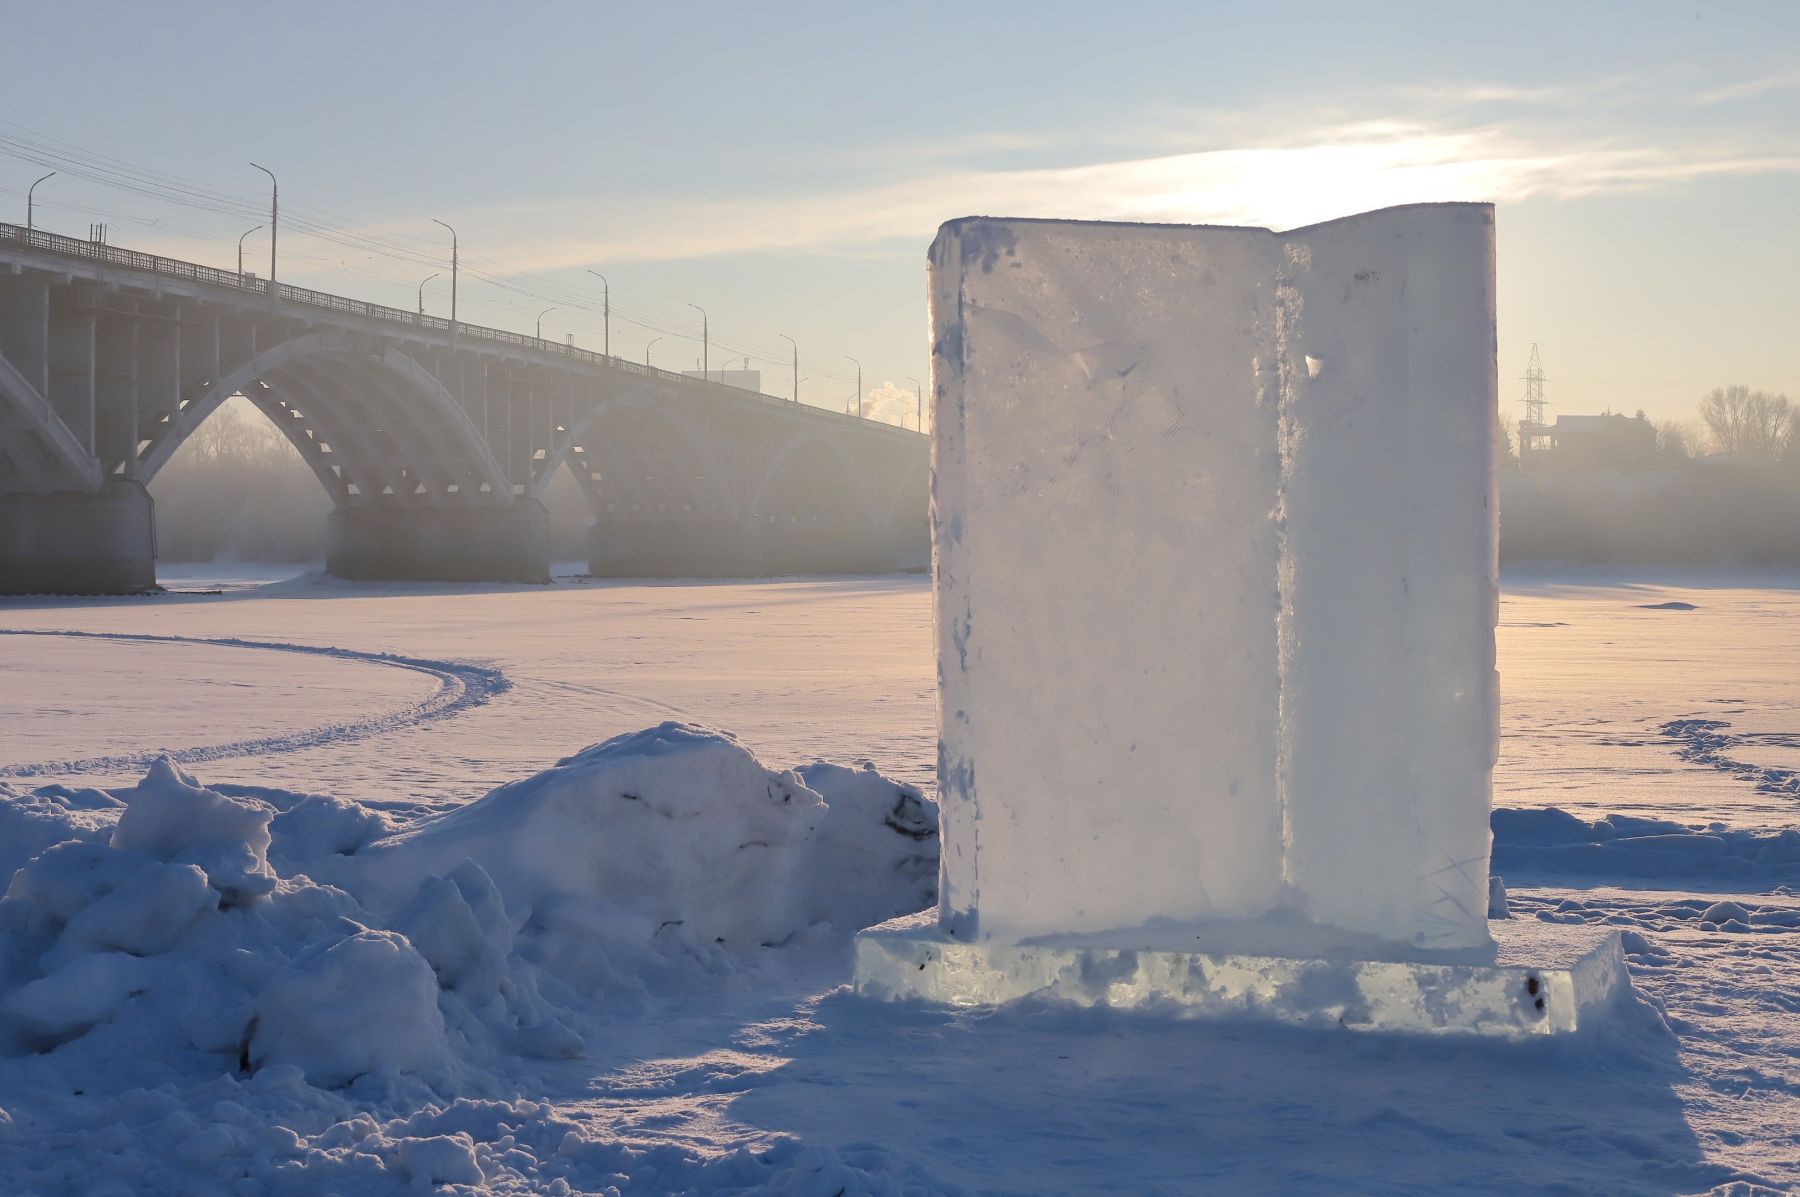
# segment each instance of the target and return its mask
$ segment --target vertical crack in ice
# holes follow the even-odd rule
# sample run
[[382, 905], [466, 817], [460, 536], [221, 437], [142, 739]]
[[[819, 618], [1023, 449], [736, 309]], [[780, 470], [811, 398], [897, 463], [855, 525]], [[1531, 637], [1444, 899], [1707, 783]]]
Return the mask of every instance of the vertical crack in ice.
[[1274, 309], [1274, 369], [1272, 373], [1255, 363], [1264, 402], [1274, 402], [1279, 463], [1273, 518], [1277, 548], [1276, 585], [1277, 694], [1275, 796], [1284, 887], [1293, 893], [1297, 883], [1292, 798], [1294, 759], [1294, 709], [1290, 683], [1297, 646], [1294, 599], [1296, 578], [1288, 532], [1288, 491], [1302, 430], [1297, 407], [1294, 334], [1298, 327], [1304, 300], [1284, 271], [1278, 276]]

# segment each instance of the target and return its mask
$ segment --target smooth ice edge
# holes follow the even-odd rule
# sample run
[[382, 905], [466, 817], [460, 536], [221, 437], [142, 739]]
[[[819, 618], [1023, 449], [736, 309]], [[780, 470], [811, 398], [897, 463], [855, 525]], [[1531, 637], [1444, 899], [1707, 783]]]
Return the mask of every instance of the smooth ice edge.
[[1495, 926], [1496, 953], [1492, 961], [1447, 963], [1349, 958], [1303, 958], [1080, 945], [1049, 946], [957, 941], [942, 932], [930, 910], [867, 929], [856, 938], [855, 987], [859, 995], [885, 1001], [918, 1000], [959, 1007], [1000, 1005], [1028, 997], [1086, 1007], [1146, 1008], [1187, 1017], [1252, 1017], [1310, 1026], [1336, 1025], [1350, 1030], [1520, 1038], [1568, 1034], [1589, 1029], [1632, 990], [1617, 930], [1519, 921]]

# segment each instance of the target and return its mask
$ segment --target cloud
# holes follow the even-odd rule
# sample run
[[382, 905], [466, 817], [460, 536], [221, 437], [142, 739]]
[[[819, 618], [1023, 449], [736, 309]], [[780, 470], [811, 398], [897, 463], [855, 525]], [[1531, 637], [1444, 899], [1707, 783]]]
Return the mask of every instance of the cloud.
[[893, 424], [916, 429], [919, 410], [918, 395], [910, 385], [886, 381], [865, 394], [865, 414], [870, 418]]
[[[1278, 143], [1161, 154], [1034, 169], [919, 171], [903, 179], [799, 195], [677, 201], [607, 212], [607, 226], [631, 231], [615, 239], [550, 240], [525, 232], [500, 251], [519, 270], [551, 269], [588, 262], [690, 259], [725, 254], [789, 251], [838, 252], [880, 245], [923, 247], [940, 222], [968, 214], [1295, 227], [1357, 211], [1413, 202], [1460, 200], [1515, 201], [1538, 196], [1564, 197], [1673, 184], [1705, 177], [1800, 171], [1800, 152], [1761, 152], [1754, 146], [1627, 145], [1531, 138], [1497, 126], [1457, 128], [1394, 120], [1366, 120], [1335, 125]], [[489, 214], [496, 231], [550, 229], [575, 224], [576, 211], [541, 205], [503, 220]]]
[[1753, 98], [1776, 91], [1800, 90], [1800, 70], [1753, 78], [1700, 93], [1693, 97], [1693, 104], [1707, 106]]

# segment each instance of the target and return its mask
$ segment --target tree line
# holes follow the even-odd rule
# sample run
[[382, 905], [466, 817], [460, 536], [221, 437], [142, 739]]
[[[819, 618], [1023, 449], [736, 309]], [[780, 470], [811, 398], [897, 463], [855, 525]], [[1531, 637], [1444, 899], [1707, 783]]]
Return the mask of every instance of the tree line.
[[1652, 426], [1643, 414], [1606, 418], [1630, 424], [1600, 424], [1585, 456], [1523, 464], [1510, 444], [1499, 484], [1502, 562], [1726, 567], [1800, 567], [1800, 420], [1788, 396], [1731, 384], [1702, 395], [1694, 422], [1670, 421]]
[[[1576, 417], [1584, 422], [1578, 435], [1564, 434], [1564, 439], [1575, 443], [1575, 452], [1559, 441], [1556, 449], [1539, 455], [1542, 464], [1586, 469], [1674, 467], [1697, 459], [1718, 457], [1745, 466], [1800, 461], [1800, 414], [1787, 396], [1736, 384], [1713, 389], [1701, 398], [1693, 421], [1670, 420], [1653, 424], [1641, 409], [1633, 416], [1612, 413], [1599, 417]], [[1522, 454], [1512, 427], [1505, 428], [1503, 465], [1517, 468], [1528, 454]]]

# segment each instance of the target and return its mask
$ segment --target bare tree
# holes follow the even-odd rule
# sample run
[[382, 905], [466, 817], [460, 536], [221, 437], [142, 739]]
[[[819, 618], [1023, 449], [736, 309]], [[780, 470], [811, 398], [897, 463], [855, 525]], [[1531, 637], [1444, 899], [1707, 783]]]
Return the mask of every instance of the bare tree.
[[1714, 390], [1702, 398], [1699, 414], [1718, 449], [1735, 457], [1770, 459], [1780, 456], [1788, 447], [1794, 431], [1794, 409], [1786, 396], [1751, 390], [1739, 383]]
[[1502, 420], [1495, 446], [1495, 463], [1497, 468], [1502, 471], [1518, 469], [1520, 462], [1515, 446], [1514, 434]]
[[210, 416], [182, 445], [150, 487], [157, 506], [159, 550], [170, 561], [208, 560], [222, 554], [257, 560], [288, 561], [316, 559], [322, 546], [322, 530], [331, 502], [306, 463], [272, 423], [241, 398], [231, 399]]
[[1656, 426], [1658, 456], [1666, 461], [1675, 462], [1693, 459], [1697, 454], [1701, 439], [1698, 427], [1691, 422], [1675, 421], [1670, 420]]

